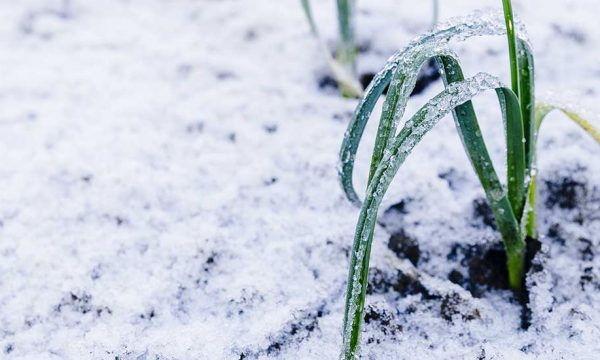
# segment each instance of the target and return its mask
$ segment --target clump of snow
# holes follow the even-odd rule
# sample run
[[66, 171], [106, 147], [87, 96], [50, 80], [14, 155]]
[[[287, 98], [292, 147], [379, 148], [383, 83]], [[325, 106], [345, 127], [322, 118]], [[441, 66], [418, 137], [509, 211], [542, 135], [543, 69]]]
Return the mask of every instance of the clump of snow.
[[[336, 180], [339, 145], [356, 102], [318, 88], [326, 70], [297, 1], [205, 1], [197, 2], [133, 1], [30, 0], [0, 3], [1, 78], [0, 90], [0, 357], [10, 359], [258, 359], [335, 359], [340, 351], [344, 295], [349, 253], [358, 210], [346, 200]], [[542, 250], [529, 278], [531, 325], [522, 330], [522, 307], [507, 290], [482, 287], [475, 297], [460, 280], [461, 273], [467, 279], [473, 249], [487, 249], [500, 240], [496, 231], [486, 223], [482, 192], [450, 119], [442, 119], [407, 159], [386, 196], [373, 245], [371, 288], [367, 305], [362, 357], [380, 359], [436, 358], [593, 359], [600, 350], [600, 255], [600, 188], [599, 146], [575, 125], [555, 112], [544, 123], [539, 140], [540, 222]], [[542, 10], [536, 2], [516, 2], [515, 11], [527, 26], [535, 52], [538, 90], [569, 87], [593, 113], [600, 86], [596, 58], [600, 37], [592, 0], [546, 1]], [[380, 70], [387, 58], [431, 25], [429, 10], [404, 1], [358, 2], [357, 21], [359, 42], [370, 49], [359, 56], [359, 72]], [[468, 77], [484, 70], [507, 81], [509, 68], [502, 37], [455, 44]], [[474, 100], [484, 135], [496, 164], [502, 162], [502, 123], [494, 93]], [[401, 230], [418, 245], [420, 255], [416, 265], [387, 248], [390, 236]], [[334, 2], [313, 2], [315, 18], [329, 42], [335, 41]], [[467, 14], [476, 8], [498, 7], [498, 1], [458, 1], [440, 7], [442, 18]], [[410, 101], [406, 113], [411, 114], [442, 89], [438, 83]], [[366, 184], [369, 143], [357, 157], [357, 184]], [[375, 136], [375, 126], [367, 127], [365, 141]]]

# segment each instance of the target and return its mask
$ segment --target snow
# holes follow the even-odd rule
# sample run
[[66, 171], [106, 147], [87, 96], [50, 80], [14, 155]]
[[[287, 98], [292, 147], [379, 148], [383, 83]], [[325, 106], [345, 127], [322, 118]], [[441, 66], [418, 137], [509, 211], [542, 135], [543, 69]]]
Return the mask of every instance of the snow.
[[[79, 0], [0, 1], [0, 190], [0, 357], [10, 359], [330, 359], [339, 356], [348, 257], [359, 211], [344, 196], [336, 176], [339, 146], [356, 103], [316, 85], [327, 70], [297, 1]], [[541, 261], [544, 269], [529, 276], [532, 323], [528, 330], [521, 330], [520, 306], [507, 290], [488, 290], [480, 298], [446, 279], [457, 264], [447, 258], [454, 245], [488, 244], [499, 240], [498, 233], [473, 215], [473, 201], [484, 196], [449, 117], [441, 120], [407, 159], [385, 197], [373, 245], [371, 267], [389, 281], [367, 297], [367, 308], [381, 318], [365, 325], [362, 350], [364, 359], [473, 359], [594, 359], [600, 350], [600, 256], [595, 256], [600, 246], [600, 147], [558, 111], [545, 119], [539, 145]], [[515, 1], [514, 10], [526, 25], [535, 53], [538, 94], [567, 92], [592, 114], [598, 114], [600, 29], [593, 0], [543, 2]], [[378, 72], [388, 57], [430, 26], [430, 6], [416, 7], [412, 1], [358, 1], [357, 35], [361, 44], [369, 44], [370, 51], [359, 56], [359, 72]], [[453, 44], [467, 76], [487, 72], [509, 82], [504, 37], [486, 38]], [[493, 92], [475, 100], [483, 133], [498, 169], [503, 161], [500, 112]], [[390, 233], [402, 228], [418, 242], [422, 257], [416, 267], [387, 248]], [[330, 46], [335, 42], [334, 1], [313, 1], [315, 19]], [[356, 186], [362, 196], [376, 124], [368, 126], [357, 157]], [[478, 8], [500, 7], [499, 0], [440, 2], [440, 18], [466, 14]], [[443, 88], [439, 82], [410, 100], [406, 113], [410, 115]], [[402, 293], [388, 286], [400, 276], [416, 288]], [[407, 209], [398, 216], [384, 210], [404, 199]], [[574, 207], [559, 194], [576, 199]]]

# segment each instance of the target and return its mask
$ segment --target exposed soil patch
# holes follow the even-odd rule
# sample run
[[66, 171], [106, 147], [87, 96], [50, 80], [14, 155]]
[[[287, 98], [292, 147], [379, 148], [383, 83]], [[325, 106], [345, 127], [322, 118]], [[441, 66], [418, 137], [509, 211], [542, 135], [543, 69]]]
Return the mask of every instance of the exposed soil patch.
[[481, 227], [481, 225], [489, 227], [497, 231], [497, 228], [492, 210], [485, 198], [481, 197], [473, 200], [473, 216], [476, 221], [472, 224], [477, 227]]
[[[450, 249], [446, 257], [448, 261], [456, 264], [447, 275], [448, 280], [466, 289], [475, 297], [479, 298], [484, 296], [489, 290], [509, 290], [505, 250], [501, 241], [488, 243], [472, 244], [455, 243]], [[418, 266], [421, 253], [417, 240], [409, 235], [402, 227], [391, 233], [388, 243], [388, 248], [394, 252], [399, 258], [408, 259], [413, 265]], [[370, 285], [371, 292], [385, 292], [391, 288], [402, 295], [427, 292], [426, 288], [415, 290], [415, 282], [402, 283], [402, 279], [406, 279], [405, 275], [399, 274], [397, 279], [386, 279], [376, 268], [371, 278]], [[473, 200], [473, 208], [474, 226], [496, 228], [494, 217], [487, 200], [483, 198]], [[543, 262], [533, 260], [541, 247], [539, 240], [527, 238], [527, 253], [525, 261], [525, 271], [531, 273], [543, 270]], [[529, 327], [531, 319], [531, 312], [529, 308], [529, 295], [524, 283], [522, 292], [515, 295], [515, 300], [522, 304], [522, 327], [525, 329]], [[445, 295], [442, 301], [442, 317], [448, 319], [452, 317], [458, 305], [462, 304], [454, 298]], [[404, 215], [408, 213], [406, 202], [401, 202], [384, 211], [386, 215]], [[590, 246], [591, 242], [580, 239], [585, 249], [581, 251], [584, 256], [593, 256], [593, 251]], [[477, 317], [475, 313], [467, 314], [460, 312], [466, 320]]]
[[366, 306], [364, 314], [364, 321], [365, 325], [375, 327], [382, 336], [370, 336], [365, 340], [369, 344], [375, 343], [377, 344], [381, 343], [383, 337], [391, 337], [392, 339], [396, 339], [396, 335], [403, 331], [403, 327], [396, 316], [388, 310], [375, 304]]
[[298, 312], [294, 318], [285, 324], [280, 331], [271, 336], [269, 345], [265, 348], [258, 350], [244, 350], [240, 352], [238, 359], [242, 359], [257, 358], [262, 355], [271, 356], [276, 356], [285, 348], [294, 344], [298, 344], [309, 338], [314, 332], [319, 330], [319, 319], [330, 313], [325, 303], [321, 303], [316, 307]]
[[546, 180], [545, 182], [548, 192], [545, 205], [549, 208], [558, 207], [562, 209], [575, 209], [582, 201], [586, 197], [587, 191], [586, 184], [573, 178], [565, 175], [557, 180]]
[[[369, 285], [367, 291], [367, 295], [378, 294], [386, 294], [396, 299], [420, 294], [420, 302], [426, 302], [428, 308], [439, 309], [440, 316], [447, 321], [452, 322], [456, 320], [469, 321], [481, 318], [479, 310], [471, 304], [469, 300], [464, 298], [458, 293], [454, 291], [442, 292], [429, 288], [415, 275], [398, 270], [392, 273], [387, 273], [377, 268], [371, 268], [369, 274]], [[384, 335], [393, 336], [402, 330], [401, 322], [397, 319], [397, 315], [375, 305], [365, 308], [365, 323], [375, 323]], [[405, 310], [405, 314], [411, 314], [418, 310], [412, 305]]]
[[329, 74], [325, 74], [319, 78], [317, 82], [319, 89], [324, 90], [330, 91], [334, 91], [338, 89], [339, 87], [337, 82], [335, 78]]
[[85, 291], [71, 291], [63, 297], [59, 303], [54, 308], [55, 313], [61, 313], [68, 309], [70, 311], [84, 315], [90, 313], [91, 313], [98, 317], [104, 315], [112, 315], [112, 310], [106, 306], [99, 306], [92, 303], [92, 295]]
[[463, 321], [469, 321], [477, 319], [481, 317], [479, 309], [470, 307], [468, 302], [462, 298], [456, 293], [451, 293], [444, 296], [441, 302], [440, 313], [443, 318], [448, 321], [452, 321], [456, 316], [460, 316]]
[[419, 247], [418, 242], [407, 234], [404, 229], [399, 229], [401, 230], [393, 234], [390, 238], [388, 242], [388, 248], [394, 252], [397, 256], [401, 258], [406, 258], [410, 260], [413, 265], [417, 266], [420, 258], [421, 253]]
[[587, 222], [600, 220], [600, 188], [588, 182], [585, 171], [585, 167], [577, 165], [565, 171], [557, 171], [546, 178], [541, 183], [541, 192], [547, 195], [544, 204], [549, 210], [564, 210], [569, 216], [571, 221], [577, 224], [582, 225]]
[[[447, 257], [448, 260], [457, 262], [457, 267], [448, 273], [448, 279], [469, 291], [475, 297], [483, 297], [488, 290], [509, 290], [506, 262], [506, 256], [503, 245], [499, 242], [481, 244], [469, 245], [455, 244]], [[525, 272], [529, 275], [543, 270], [543, 262], [536, 260], [536, 254], [541, 250], [541, 243], [536, 239], [526, 238], [527, 250], [525, 261]], [[529, 327], [531, 318], [531, 312], [529, 308], [529, 294], [527, 288], [523, 283], [523, 292], [515, 294], [515, 298], [522, 306], [522, 327], [525, 329]]]
[[383, 271], [377, 268], [371, 268], [369, 272], [369, 279], [368, 283], [367, 294], [384, 294], [392, 291], [400, 297], [419, 294], [425, 299], [437, 299], [441, 296], [437, 294], [431, 293], [421, 282], [418, 278], [410, 274], [405, 273], [399, 270], [392, 274]]

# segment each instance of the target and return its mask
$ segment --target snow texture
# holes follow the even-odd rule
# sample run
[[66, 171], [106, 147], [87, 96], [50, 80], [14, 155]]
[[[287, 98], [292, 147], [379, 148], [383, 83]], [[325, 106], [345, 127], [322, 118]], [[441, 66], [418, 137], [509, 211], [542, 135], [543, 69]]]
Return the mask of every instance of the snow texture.
[[[348, 258], [359, 209], [346, 200], [336, 178], [337, 153], [356, 101], [342, 98], [328, 85], [327, 70], [297, 1], [135, 0], [5, 0], [0, 2], [0, 321], [0, 359], [335, 359], [339, 355]], [[542, 247], [528, 276], [530, 315], [499, 280], [491, 285], [478, 280], [501, 255], [499, 236], [451, 119], [446, 116], [421, 142], [401, 168], [385, 198], [372, 249], [371, 277], [362, 342], [363, 359], [595, 359], [600, 351], [600, 146], [560, 113], [552, 113], [542, 126], [539, 147], [539, 228]], [[595, 0], [531, 1], [515, 1], [514, 10], [526, 26], [535, 52], [538, 96], [551, 92], [567, 103], [579, 103], [593, 115], [600, 111], [596, 100], [600, 91], [600, 31]], [[357, 34], [361, 48], [359, 73], [376, 73], [393, 53], [430, 27], [431, 4], [383, 0], [374, 2], [358, 1]], [[485, 71], [509, 83], [505, 38], [488, 37], [453, 44], [468, 77]], [[483, 134], [499, 171], [503, 160], [501, 116], [494, 93], [475, 99]], [[334, 1], [313, 1], [314, 15], [328, 44], [335, 44]], [[499, 0], [440, 2], [441, 19], [499, 6]], [[376, 125], [372, 120], [357, 156], [357, 189], [363, 192]], [[410, 100], [406, 113], [411, 114], [443, 88], [438, 81]]]

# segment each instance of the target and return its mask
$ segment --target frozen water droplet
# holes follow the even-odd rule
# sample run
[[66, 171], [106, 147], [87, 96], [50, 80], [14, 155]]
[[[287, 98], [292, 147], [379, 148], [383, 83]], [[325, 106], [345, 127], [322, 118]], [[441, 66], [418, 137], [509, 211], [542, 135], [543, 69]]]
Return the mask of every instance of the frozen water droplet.
[[504, 191], [500, 189], [496, 188], [497, 189], [493, 189], [490, 193], [491, 196], [494, 201], [499, 201], [504, 195]]

